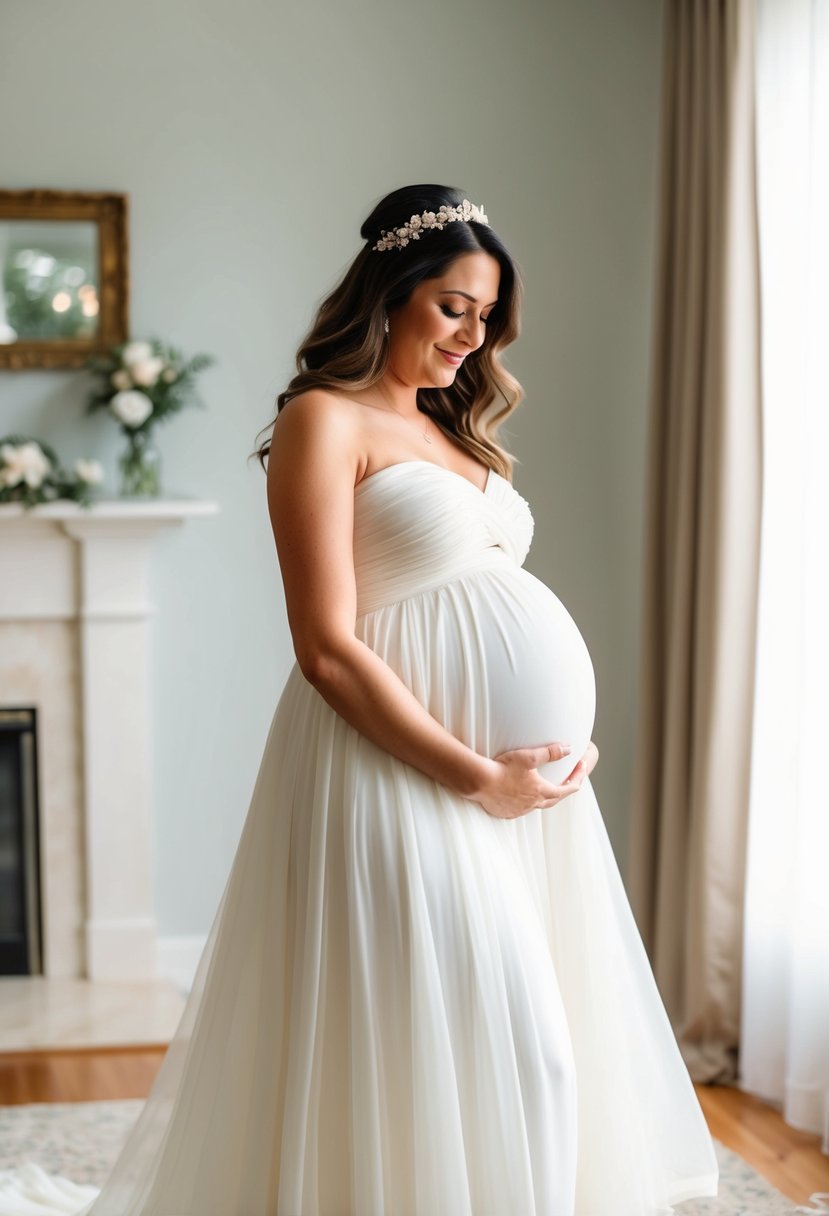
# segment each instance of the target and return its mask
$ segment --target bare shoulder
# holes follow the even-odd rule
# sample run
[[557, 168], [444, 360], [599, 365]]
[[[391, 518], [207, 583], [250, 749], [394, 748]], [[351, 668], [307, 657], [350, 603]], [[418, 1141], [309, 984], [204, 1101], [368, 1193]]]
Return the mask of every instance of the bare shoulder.
[[362, 447], [359, 411], [345, 398], [328, 390], [313, 388], [292, 398], [280, 411], [274, 425], [269, 464], [282, 469], [299, 465], [330, 466], [335, 463], [340, 469], [347, 468], [352, 472], [352, 486], [358, 478]]
[[317, 434], [330, 435], [342, 441], [353, 438], [356, 444], [359, 433], [359, 416], [352, 403], [342, 396], [328, 390], [313, 388], [292, 398], [278, 414], [274, 427], [274, 439], [280, 442], [298, 442], [314, 438]]

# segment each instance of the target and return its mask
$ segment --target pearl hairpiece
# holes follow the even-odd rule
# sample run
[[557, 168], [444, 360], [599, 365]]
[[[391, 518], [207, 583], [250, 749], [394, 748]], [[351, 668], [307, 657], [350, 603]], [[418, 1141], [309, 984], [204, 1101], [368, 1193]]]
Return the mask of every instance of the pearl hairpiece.
[[391, 230], [381, 230], [381, 238], [372, 246], [373, 250], [383, 251], [388, 249], [405, 247], [410, 241], [420, 239], [421, 232], [431, 229], [443, 229], [446, 224], [458, 221], [473, 221], [488, 225], [489, 222], [482, 205], [478, 207], [465, 198], [458, 207], [441, 206], [437, 212], [426, 211], [419, 215], [413, 215], [405, 225]]

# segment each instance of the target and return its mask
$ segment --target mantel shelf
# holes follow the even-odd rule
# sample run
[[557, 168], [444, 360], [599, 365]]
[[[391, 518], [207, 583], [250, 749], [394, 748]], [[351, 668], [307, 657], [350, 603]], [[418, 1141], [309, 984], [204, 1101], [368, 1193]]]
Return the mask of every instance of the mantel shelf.
[[219, 511], [218, 503], [182, 497], [178, 498], [136, 499], [101, 499], [86, 508], [68, 500], [60, 500], [28, 509], [17, 503], [0, 504], [0, 526], [20, 522], [32, 522], [45, 521], [54, 523], [91, 521], [113, 523], [120, 521], [127, 523], [143, 522], [174, 523], [190, 518], [214, 515]]

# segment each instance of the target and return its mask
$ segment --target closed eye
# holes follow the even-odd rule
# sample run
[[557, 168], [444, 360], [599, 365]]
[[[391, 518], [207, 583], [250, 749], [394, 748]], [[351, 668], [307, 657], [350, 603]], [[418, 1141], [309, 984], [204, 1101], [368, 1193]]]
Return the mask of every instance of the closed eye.
[[[465, 314], [462, 312], [455, 312], [446, 305], [441, 305], [441, 308], [444, 314], [454, 319], [459, 319]], [[491, 312], [487, 317], [481, 317], [482, 321], [487, 324], [491, 316]]]

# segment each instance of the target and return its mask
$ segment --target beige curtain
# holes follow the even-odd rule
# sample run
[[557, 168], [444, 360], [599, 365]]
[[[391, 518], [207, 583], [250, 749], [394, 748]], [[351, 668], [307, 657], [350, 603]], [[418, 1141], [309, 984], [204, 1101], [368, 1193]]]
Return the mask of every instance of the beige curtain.
[[660, 236], [655, 303], [639, 726], [631, 821], [629, 894], [660, 990], [692, 1078], [699, 1081], [732, 1081], [736, 1075], [740, 1004], [741, 953], [760, 519], [761, 457], [758, 247], [755, 196], [753, 81], [754, 15], [751, 0], [668, 0], [665, 13]]

